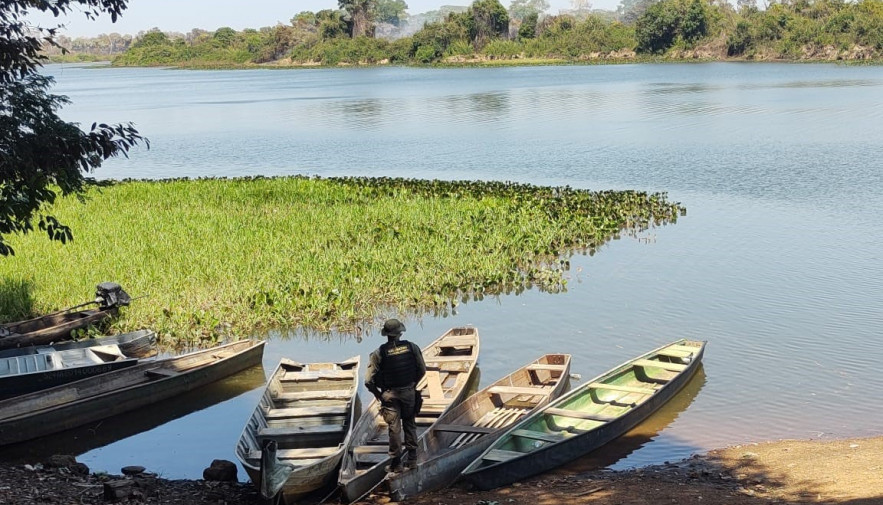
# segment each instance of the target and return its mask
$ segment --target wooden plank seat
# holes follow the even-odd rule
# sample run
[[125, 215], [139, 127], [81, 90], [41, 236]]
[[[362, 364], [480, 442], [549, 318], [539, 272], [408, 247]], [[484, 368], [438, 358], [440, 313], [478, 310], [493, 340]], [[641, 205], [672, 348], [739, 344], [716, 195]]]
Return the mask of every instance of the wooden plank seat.
[[439, 347], [457, 347], [472, 346], [476, 345], [476, 339], [474, 335], [472, 336], [449, 337], [444, 339], [439, 343]]
[[361, 446], [357, 446], [353, 448], [353, 454], [379, 453], [388, 454], [388, 445], [363, 445]]
[[488, 427], [468, 425], [442, 424], [437, 424], [433, 428], [438, 431], [448, 432], [469, 433], [476, 433], [485, 434], [497, 431], [499, 428]]
[[682, 371], [687, 368], [687, 365], [683, 364], [665, 362], [654, 360], [640, 359], [633, 362], [634, 366], [648, 367], [652, 367], [659, 368], [664, 370], [678, 372]]
[[389, 456], [387, 452], [382, 453], [365, 453], [355, 454], [354, 457], [355, 461], [359, 464], [369, 464], [374, 465], [385, 461]]
[[482, 459], [494, 461], [506, 461], [518, 457], [522, 456], [526, 453], [515, 451], [511, 451], [499, 449], [493, 449], [482, 456]]
[[615, 419], [615, 417], [606, 416], [567, 409], [557, 408], [548, 408], [543, 412], [548, 415], [590, 420], [604, 422], [609, 422]]
[[589, 388], [615, 391], [649, 395], [656, 393], [656, 389], [628, 386], [624, 386], [612, 384], [608, 384], [595, 382], [588, 385]]
[[280, 379], [283, 382], [307, 382], [323, 380], [352, 380], [355, 372], [351, 370], [346, 371], [330, 370], [324, 370], [321, 371], [286, 372]]
[[551, 386], [535, 387], [497, 386], [493, 386], [487, 391], [492, 394], [507, 394], [530, 395], [546, 395], [550, 393], [552, 389]]
[[258, 433], [258, 439], [261, 443], [267, 440], [276, 440], [280, 445], [284, 445], [288, 441], [295, 442], [299, 440], [308, 439], [317, 437], [342, 436], [345, 432], [345, 426], [337, 424], [327, 424], [325, 425], [295, 427], [269, 427], [261, 428]]
[[298, 418], [307, 417], [332, 416], [346, 415], [348, 411], [347, 405], [340, 405], [338, 406], [323, 406], [268, 409], [265, 414], [265, 418], [272, 419]]
[[659, 355], [664, 356], [681, 359], [688, 358], [694, 354], [694, 352], [678, 350], [666, 348], [662, 350], [657, 353]]
[[697, 346], [698, 347], [678, 345], [673, 345], [665, 348], [663, 351], [679, 351], [687, 353], [691, 355], [695, 355], [701, 348]]
[[527, 370], [540, 370], [559, 371], [563, 371], [566, 367], [566, 365], [544, 364], [531, 364], [526, 367]]
[[284, 392], [274, 395], [274, 399], [285, 401], [310, 400], [321, 400], [325, 399], [330, 400], [344, 400], [349, 399], [352, 395], [351, 390], [327, 391], [320, 390], [318, 391]]
[[553, 443], [563, 441], [566, 437], [562, 434], [557, 434], [524, 429], [517, 429], [512, 432], [512, 435], [524, 438], [528, 438]]
[[444, 362], [457, 361], [470, 361], [473, 359], [467, 355], [454, 355], [452, 356], [442, 356], [424, 357], [426, 363]]
[[[310, 448], [288, 449], [279, 449], [276, 454], [278, 459], [304, 459], [323, 458], [333, 455], [338, 452], [339, 447], [324, 447], [322, 448]], [[260, 460], [261, 456], [261, 451], [249, 451], [247, 458], [253, 460]]]

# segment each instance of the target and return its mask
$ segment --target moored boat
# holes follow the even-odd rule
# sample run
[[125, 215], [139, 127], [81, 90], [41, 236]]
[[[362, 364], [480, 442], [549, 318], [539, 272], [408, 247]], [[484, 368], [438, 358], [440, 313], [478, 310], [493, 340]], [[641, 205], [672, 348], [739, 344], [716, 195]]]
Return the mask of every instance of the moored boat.
[[606, 444], [629, 431], [668, 401], [683, 387], [699, 368], [704, 352], [705, 342], [682, 339], [649, 352], [612, 369], [575, 389], [513, 425], [463, 471], [462, 478], [478, 489], [493, 489], [547, 471], [586, 454]]
[[20, 442], [83, 425], [152, 404], [195, 389], [261, 363], [265, 342], [244, 340], [174, 357], [144, 363], [36, 392], [0, 401], [0, 446]]
[[[0, 325], [0, 349], [7, 349], [35, 345], [44, 345], [56, 342], [71, 340], [74, 332], [95, 325], [117, 314], [120, 307], [128, 305], [132, 299], [117, 283], [102, 283], [97, 286], [95, 300], [53, 313], [26, 320]], [[91, 309], [80, 309], [93, 304], [99, 307]]]
[[390, 494], [395, 501], [401, 501], [420, 493], [440, 489], [455, 481], [463, 470], [511, 425], [538, 408], [559, 397], [566, 389], [570, 372], [571, 355], [567, 354], [546, 354], [465, 399], [462, 403], [452, 408], [439, 417], [436, 423], [428, 429], [421, 439], [416, 467], [388, 476]]
[[0, 351], [0, 399], [8, 398], [52, 387], [135, 365], [141, 358], [156, 355], [156, 337], [154, 331], [142, 330], [136, 332], [47, 346], [31, 346]]
[[303, 364], [283, 358], [270, 378], [255, 410], [246, 424], [235, 450], [237, 457], [264, 499], [270, 500], [280, 495], [284, 503], [292, 503], [299, 498], [321, 489], [335, 481], [340, 462], [354, 424], [360, 412], [358, 392], [360, 358], [356, 356], [342, 362], [310, 363]]
[[[434, 424], [438, 417], [463, 400], [478, 359], [480, 343], [477, 329], [473, 327], [457, 327], [449, 330], [440, 337], [422, 349], [422, 354], [427, 367], [427, 373], [417, 385], [417, 391], [423, 398], [423, 406], [416, 419], [418, 439]], [[344, 454], [338, 482], [343, 503], [354, 502], [367, 493], [386, 477], [385, 465], [389, 462], [388, 449], [388, 428], [380, 413], [380, 402], [373, 400], [354, 427], [350, 442]]]

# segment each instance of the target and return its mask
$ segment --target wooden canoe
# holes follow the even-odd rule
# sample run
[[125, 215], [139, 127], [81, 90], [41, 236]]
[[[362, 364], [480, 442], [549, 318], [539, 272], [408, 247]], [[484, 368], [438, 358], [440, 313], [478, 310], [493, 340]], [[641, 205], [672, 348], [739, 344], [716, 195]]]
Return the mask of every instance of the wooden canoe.
[[706, 342], [685, 340], [678, 340], [625, 363], [591, 380], [525, 418], [511, 427], [462, 472], [462, 478], [477, 488], [485, 490], [505, 485], [554, 468], [595, 450], [629, 431], [673, 397], [688, 381], [699, 368]]
[[264, 499], [272, 499], [280, 495], [285, 503], [293, 503], [296, 499], [325, 487], [336, 480], [340, 462], [355, 421], [361, 412], [358, 394], [360, 358], [356, 356], [343, 362], [315, 363], [302, 364], [286, 359], [282, 360], [270, 378], [259, 403], [248, 421], [236, 446], [235, 454]]
[[421, 439], [416, 468], [388, 476], [389, 490], [394, 501], [402, 501], [417, 494], [443, 488], [456, 480], [462, 471], [467, 466], [514, 423], [560, 396], [568, 388], [571, 358], [570, 354], [546, 354], [469, 397], [439, 417], [436, 423], [428, 429]]
[[31, 346], [0, 351], [0, 399], [8, 398], [56, 386], [135, 365], [140, 357], [155, 355], [155, 332], [148, 330], [139, 331], [120, 335], [89, 339], [50, 346]]
[[[27, 320], [9, 323], [0, 325], [0, 350], [33, 345], [44, 345], [72, 339], [75, 331], [95, 325], [110, 317], [118, 314], [119, 307], [129, 305], [131, 299], [128, 294], [116, 283], [107, 282], [99, 284], [96, 288], [96, 298], [91, 301], [66, 309]], [[76, 310], [89, 305], [98, 305], [97, 309]]]
[[[480, 346], [478, 330], [472, 327], [457, 327], [450, 330], [421, 350], [428, 369], [426, 376], [418, 383], [417, 389], [423, 398], [423, 408], [416, 419], [418, 439], [450, 408], [459, 404], [466, 397], [467, 385], [475, 370]], [[385, 466], [389, 463], [388, 448], [388, 428], [380, 413], [380, 402], [373, 400], [354, 427], [350, 443], [343, 457], [339, 480], [342, 502], [349, 503], [358, 500], [383, 480], [386, 475]]]
[[38, 345], [46, 345], [54, 342], [70, 340], [74, 331], [92, 326], [118, 313], [118, 307], [111, 307], [106, 309], [90, 309], [50, 314], [29, 320], [6, 324], [0, 327], [0, 349], [7, 349], [25, 346]]
[[12, 444], [83, 425], [165, 400], [181, 393], [195, 389], [261, 363], [265, 342], [245, 340], [165, 359], [135, 365], [130, 367], [21, 396], [0, 401], [0, 445]]

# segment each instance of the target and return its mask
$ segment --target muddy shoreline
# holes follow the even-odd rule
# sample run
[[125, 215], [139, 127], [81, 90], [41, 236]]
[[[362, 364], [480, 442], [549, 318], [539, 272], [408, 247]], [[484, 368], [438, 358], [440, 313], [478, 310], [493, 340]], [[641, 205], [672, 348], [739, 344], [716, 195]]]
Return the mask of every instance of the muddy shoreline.
[[[709, 505], [741, 505], [779, 503], [834, 503], [854, 505], [883, 504], [883, 437], [870, 438], [834, 440], [786, 440], [742, 445], [716, 450], [680, 461], [625, 471], [594, 470], [574, 475], [545, 475], [491, 491], [475, 492], [457, 486], [407, 500], [415, 505], [498, 504], [520, 504], [589, 503], [601, 505], [627, 504], [693, 503]], [[230, 483], [199, 480], [165, 480], [147, 472], [133, 477], [89, 472], [85, 465], [45, 463], [24, 465], [0, 464], [0, 505], [139, 503], [170, 505], [210, 504], [219, 505], [248, 505], [262, 503], [251, 483]], [[387, 493], [378, 488], [377, 493], [367, 497], [361, 504], [385, 504], [391, 502]], [[112, 498], [107, 490], [126, 489], [120, 498]], [[325, 503], [337, 503], [333, 497]]]

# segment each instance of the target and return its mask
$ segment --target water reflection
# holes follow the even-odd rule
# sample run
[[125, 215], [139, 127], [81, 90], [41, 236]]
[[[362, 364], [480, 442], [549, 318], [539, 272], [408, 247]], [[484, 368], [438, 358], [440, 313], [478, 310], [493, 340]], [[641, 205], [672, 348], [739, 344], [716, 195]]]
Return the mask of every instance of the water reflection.
[[204, 387], [156, 404], [102, 420], [91, 424], [31, 441], [4, 447], [0, 459], [10, 462], [21, 463], [31, 463], [41, 461], [54, 454], [68, 454], [77, 456], [147, 431], [177, 419], [226, 401], [262, 386], [266, 380], [263, 365], [258, 365]]
[[[678, 459], [676, 455], [688, 456], [702, 449], [685, 441], [668, 439], [659, 435], [678, 418], [691, 404], [706, 383], [704, 367], [700, 366], [696, 373], [679, 393], [656, 412], [636, 427], [621, 437], [595, 451], [560, 468], [556, 471], [565, 474], [575, 474], [612, 466], [618, 469], [645, 465], [634, 460], [627, 464], [622, 464], [634, 453], [653, 441], [652, 452], [666, 459]], [[648, 462], [657, 462], [661, 459], [649, 457]]]

